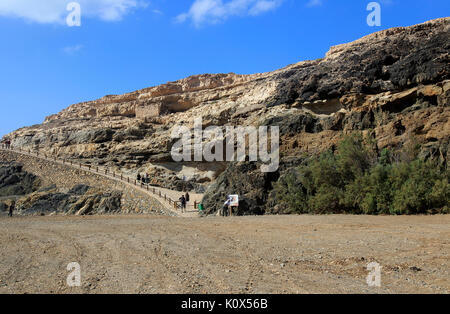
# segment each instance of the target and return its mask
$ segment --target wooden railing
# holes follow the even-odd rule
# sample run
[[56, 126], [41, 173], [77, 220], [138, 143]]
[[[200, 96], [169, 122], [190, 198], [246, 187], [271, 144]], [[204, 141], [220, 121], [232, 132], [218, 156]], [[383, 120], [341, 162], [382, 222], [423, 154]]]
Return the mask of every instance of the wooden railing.
[[[41, 153], [38, 151], [25, 150], [20, 148], [14, 148], [10, 145], [1, 144], [0, 149], [6, 151], [10, 151], [39, 158], [44, 160], [51, 161], [95, 174], [114, 180], [133, 187], [150, 195], [164, 202], [169, 205], [169, 208], [173, 209], [175, 213], [182, 212], [180, 201], [171, 199], [167, 194], [161, 192], [158, 187], [152, 186], [148, 183], [140, 182], [136, 179], [133, 179], [128, 176], [125, 176], [121, 173], [117, 173], [109, 168], [96, 165], [95, 166], [81, 163], [82, 162], [74, 162], [73, 160], [59, 159], [55, 156], [49, 156], [45, 153]], [[198, 203], [194, 200], [193, 208], [194, 210], [198, 209]]]

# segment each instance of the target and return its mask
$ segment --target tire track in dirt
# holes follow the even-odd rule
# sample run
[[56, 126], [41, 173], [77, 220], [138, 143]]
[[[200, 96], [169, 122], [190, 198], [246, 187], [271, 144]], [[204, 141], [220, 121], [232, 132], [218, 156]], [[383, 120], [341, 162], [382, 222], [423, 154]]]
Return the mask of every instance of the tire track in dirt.
[[[247, 269], [246, 279], [243, 287], [239, 288], [239, 293], [252, 293], [253, 287], [253, 283], [260, 279], [261, 275], [258, 270], [258, 266], [261, 266], [259, 259], [250, 253], [251, 249], [247, 247], [245, 249], [242, 245], [239, 240], [237, 240], [225, 233], [218, 231], [217, 229], [213, 231], [208, 228], [203, 228], [201, 231], [210, 239], [215, 239], [215, 241], [223, 241], [229, 245], [226, 251], [233, 252], [240, 257], [239, 263], [245, 265], [240, 269]], [[221, 279], [216, 276], [213, 282], [224, 291], [229, 291], [230, 287], [229, 285], [225, 283], [224, 279]]]
[[[269, 273], [282, 279], [284, 282], [289, 284], [289, 291], [295, 291], [301, 293], [310, 293], [306, 289], [300, 287], [298, 283], [292, 280], [290, 276], [285, 275], [279, 271], [274, 271], [273, 267], [271, 267], [269, 263], [265, 263], [263, 258], [261, 256], [257, 256], [254, 252], [256, 248], [252, 248], [250, 243], [246, 244], [224, 232], [216, 230], [212, 231], [208, 227], [201, 230], [208, 236], [214, 239], [224, 241], [231, 246], [226, 251], [236, 252], [236, 255], [240, 256], [240, 262], [245, 265], [240, 269], [247, 269], [246, 278], [244, 286], [239, 289], [238, 293], [256, 293], [256, 285], [265, 279], [265, 274]], [[239, 228], [239, 226], [233, 226], [233, 228]]]
[[[137, 216], [48, 217], [0, 218], [0, 293], [171, 293], [367, 293], [379, 292], [383, 293], [448, 293], [450, 286], [448, 279], [449, 225], [450, 216], [398, 217], [353, 217], [336, 215], [331, 217], [234, 217], [230, 219], [211, 218], [195, 219]], [[374, 259], [383, 266], [382, 288], [370, 289], [365, 282], [367, 274], [366, 264]], [[68, 288], [65, 283], [68, 273], [66, 265], [74, 260], [82, 266], [82, 288]], [[367, 233], [367, 222], [378, 223], [376, 236]], [[343, 228], [350, 221], [362, 221], [361, 227]], [[416, 232], [424, 230], [423, 221], [427, 222], [427, 232]], [[323, 228], [324, 223], [329, 223], [331, 227]]]

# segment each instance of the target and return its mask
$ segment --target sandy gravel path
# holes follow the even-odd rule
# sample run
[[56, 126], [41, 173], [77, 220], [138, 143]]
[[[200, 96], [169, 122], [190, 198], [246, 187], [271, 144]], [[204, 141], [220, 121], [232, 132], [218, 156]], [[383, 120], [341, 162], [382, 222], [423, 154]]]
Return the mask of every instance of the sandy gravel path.
[[[450, 216], [412, 216], [390, 217], [348, 216], [294, 216], [183, 218], [137, 215], [131, 216], [64, 217], [0, 217], [0, 293], [253, 293], [450, 293]], [[382, 265], [382, 285], [379, 289], [366, 284], [367, 263], [375, 261]], [[78, 289], [66, 286], [67, 266], [71, 261], [81, 264], [82, 284]]]

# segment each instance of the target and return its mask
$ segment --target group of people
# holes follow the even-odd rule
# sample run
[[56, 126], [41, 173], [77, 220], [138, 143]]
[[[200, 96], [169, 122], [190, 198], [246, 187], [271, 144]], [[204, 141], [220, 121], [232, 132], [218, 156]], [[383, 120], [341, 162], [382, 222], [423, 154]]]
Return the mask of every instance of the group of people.
[[1, 144], [3, 148], [10, 149], [11, 147], [11, 141], [8, 139], [7, 139], [3, 141], [2, 140]]
[[186, 210], [187, 204], [190, 200], [190, 196], [188, 192], [186, 192], [186, 194], [181, 196], [179, 199], [181, 207], [181, 210], [183, 214]]
[[[187, 204], [190, 200], [190, 196], [188, 192], [186, 192], [186, 193], [179, 198], [179, 199], [181, 210], [184, 213], [186, 210]], [[137, 182], [141, 182], [143, 184], [149, 184], [150, 182], [149, 174], [147, 173], [140, 175], [142, 174], [138, 173], [136, 178]]]
[[137, 181], [142, 183], [143, 184], [149, 184], [150, 182], [149, 174], [147, 173], [142, 175], [138, 173], [137, 176]]

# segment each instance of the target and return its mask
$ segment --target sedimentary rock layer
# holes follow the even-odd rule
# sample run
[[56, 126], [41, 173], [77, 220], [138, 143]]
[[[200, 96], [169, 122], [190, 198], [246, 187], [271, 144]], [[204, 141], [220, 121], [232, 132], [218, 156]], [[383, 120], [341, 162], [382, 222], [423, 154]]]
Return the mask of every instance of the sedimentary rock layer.
[[[229, 173], [234, 179], [223, 186], [213, 199], [217, 201], [234, 187], [252, 203], [255, 212], [263, 212], [267, 190], [279, 173], [253, 180], [240, 177], [233, 171], [242, 171], [244, 176], [252, 172], [249, 166], [221, 163], [173, 162], [170, 153], [174, 141], [169, 137], [175, 125], [192, 127], [194, 118], [202, 117], [204, 126], [215, 125], [279, 125], [281, 130], [281, 170], [295, 165], [302, 154], [317, 153], [335, 144], [344, 134], [355, 131], [370, 132], [376, 140], [379, 148], [399, 146], [413, 138], [422, 144], [424, 157], [437, 159], [445, 165], [449, 161], [450, 111], [450, 18], [443, 18], [410, 27], [400, 27], [375, 33], [350, 43], [332, 47], [323, 59], [299, 62], [273, 72], [249, 75], [225, 74], [211, 74], [199, 75], [122, 95], [106, 96], [98, 100], [73, 105], [59, 113], [46, 118], [43, 124], [20, 129], [8, 135], [14, 145], [26, 149], [36, 149], [65, 158], [81, 159], [85, 162], [107, 164], [128, 173], [149, 172], [153, 184], [180, 189], [184, 186], [200, 191], [208, 188], [222, 174]], [[239, 187], [239, 182], [247, 183], [248, 187]]]

